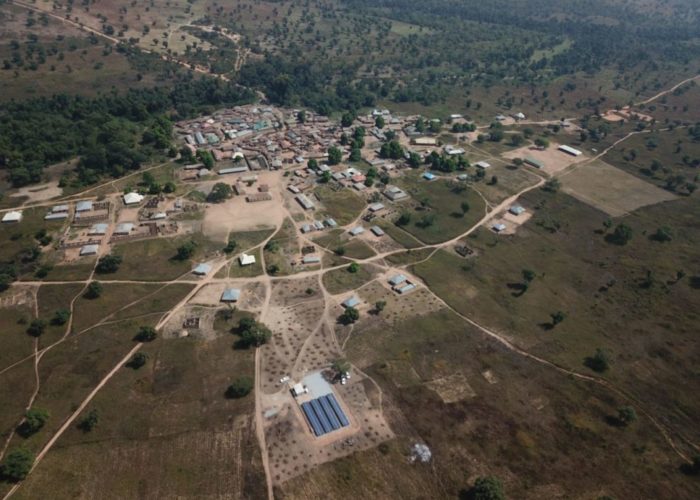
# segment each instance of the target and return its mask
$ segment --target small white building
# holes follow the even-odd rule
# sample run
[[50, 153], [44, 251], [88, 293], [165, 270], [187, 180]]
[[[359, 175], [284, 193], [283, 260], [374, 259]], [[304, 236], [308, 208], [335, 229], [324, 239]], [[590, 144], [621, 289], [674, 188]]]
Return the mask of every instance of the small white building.
[[134, 224], [132, 223], [121, 223], [116, 226], [114, 233], [116, 235], [129, 235], [132, 231], [134, 228]]
[[99, 249], [99, 245], [95, 244], [91, 244], [87, 245], [84, 245], [80, 250], [79, 255], [82, 256], [93, 255], [97, 254]]
[[221, 298], [221, 302], [229, 303], [236, 302], [240, 299], [241, 292], [240, 289], [226, 288], [222, 294]]
[[320, 257], [313, 255], [308, 255], [303, 257], [302, 262], [303, 264], [308, 265], [314, 265], [322, 263]]
[[437, 144], [437, 139], [433, 137], [418, 137], [413, 139], [413, 143], [414, 145], [423, 146], [436, 146]]
[[357, 226], [349, 231], [349, 233], [353, 236], [357, 236], [361, 234], [365, 231], [363, 227], [361, 226]]
[[211, 270], [212, 269], [211, 265], [204, 263], [200, 263], [194, 268], [192, 272], [196, 275], [203, 276], [207, 275]]
[[136, 204], [141, 203], [144, 198], [144, 196], [138, 193], [134, 192], [130, 192], [123, 195], [123, 198], [125, 205], [132, 205]]
[[76, 204], [75, 212], [85, 212], [93, 210], [93, 202], [90, 200], [84, 200], [86, 201], [81, 201]]
[[293, 386], [292, 391], [292, 392], [295, 397], [298, 397], [304, 394], [308, 393], [308, 388], [306, 387], [301, 383], [298, 383]]
[[5, 213], [5, 214], [2, 219], [2, 223], [15, 223], [19, 222], [22, 218], [22, 211], [12, 211]]
[[477, 168], [486, 169], [490, 168], [491, 166], [488, 162], [484, 161], [480, 161], [476, 163], [475, 164], [475, 165]]
[[105, 235], [107, 232], [109, 225], [106, 223], [97, 223], [92, 225], [88, 231], [88, 235], [93, 236], [98, 236]]
[[582, 155], [583, 154], [581, 151], [569, 146], [565, 145], [561, 145], [557, 148], [561, 151], [573, 156], [577, 157]]
[[384, 236], [385, 232], [378, 226], [374, 225], [376, 226], [372, 226], [370, 229], [373, 234], [378, 237]]
[[256, 263], [256, 258], [254, 255], [250, 255], [245, 253], [242, 253], [239, 257], [239, 264], [242, 266], [247, 266]]

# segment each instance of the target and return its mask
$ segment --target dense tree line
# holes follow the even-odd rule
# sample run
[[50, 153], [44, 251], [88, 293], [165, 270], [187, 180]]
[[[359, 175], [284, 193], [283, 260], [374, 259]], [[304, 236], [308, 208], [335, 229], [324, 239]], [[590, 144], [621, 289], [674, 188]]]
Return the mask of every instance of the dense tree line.
[[84, 184], [94, 182], [104, 173], [117, 176], [128, 170], [137, 169], [153, 152], [161, 152], [171, 145], [172, 119], [190, 116], [210, 106], [236, 105], [252, 101], [254, 93], [237, 85], [210, 78], [203, 78], [179, 82], [170, 88], [133, 89], [123, 94], [112, 93], [95, 98], [61, 95], [4, 104], [0, 106], [0, 168], [8, 171], [10, 181], [17, 187], [40, 181], [45, 166], [80, 156], [81, 160], [78, 169], [78, 181]]

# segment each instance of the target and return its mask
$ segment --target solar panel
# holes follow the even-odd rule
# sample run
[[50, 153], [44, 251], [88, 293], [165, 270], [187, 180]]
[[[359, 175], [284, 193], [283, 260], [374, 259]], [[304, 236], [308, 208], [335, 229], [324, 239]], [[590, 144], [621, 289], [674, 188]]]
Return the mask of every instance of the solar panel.
[[316, 437], [321, 436], [344, 427], [349, 426], [349, 420], [338, 403], [333, 394], [329, 394], [301, 404], [303, 412]]
[[311, 405], [322, 426], [326, 433], [331, 432], [333, 428], [330, 423], [317, 398], [311, 401]]
[[328, 402], [331, 406], [342, 426], [344, 427], [349, 425], [349, 421], [337, 402], [333, 394], [330, 394], [323, 396]]
[[325, 434], [322, 428], [320, 423], [316, 417], [310, 404], [308, 402], [302, 404], [302, 409], [308, 421], [312, 428], [315, 435], [318, 436]]
[[322, 397], [318, 399], [325, 414], [334, 430], [341, 428], [340, 422], [333, 410], [331, 406], [325, 398]]

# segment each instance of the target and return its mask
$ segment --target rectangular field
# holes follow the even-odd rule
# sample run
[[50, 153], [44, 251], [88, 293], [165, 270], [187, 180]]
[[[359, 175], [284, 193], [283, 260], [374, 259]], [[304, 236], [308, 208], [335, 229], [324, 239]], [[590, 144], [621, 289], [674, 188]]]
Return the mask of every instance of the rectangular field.
[[564, 191], [578, 199], [599, 209], [613, 217], [625, 215], [641, 207], [675, 199], [676, 196], [600, 160], [596, 160], [572, 171], [561, 177]]

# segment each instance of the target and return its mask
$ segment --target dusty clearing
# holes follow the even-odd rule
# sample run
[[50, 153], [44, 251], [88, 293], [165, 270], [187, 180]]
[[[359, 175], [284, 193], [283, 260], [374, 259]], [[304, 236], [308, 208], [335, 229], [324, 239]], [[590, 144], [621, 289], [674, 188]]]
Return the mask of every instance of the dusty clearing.
[[[255, 230], [272, 226], [280, 226], [286, 214], [283, 205], [280, 185], [281, 175], [276, 172], [257, 173], [259, 184], [269, 184], [273, 200], [255, 203], [247, 203], [244, 196], [235, 196], [224, 203], [208, 205], [205, 215], [202, 229], [205, 236], [215, 241], [226, 242], [230, 232]], [[232, 176], [225, 176], [217, 181], [232, 184], [236, 178]]]
[[426, 386], [438, 394], [444, 403], [454, 403], [469, 398], [475, 397], [477, 394], [469, 384], [465, 375], [461, 373], [455, 373], [455, 374], [425, 383]]
[[548, 174], [552, 175], [563, 170], [572, 165], [578, 164], [590, 158], [584, 154], [578, 157], [575, 157], [558, 150], [559, 144], [552, 142], [549, 148], [542, 150], [530, 146], [524, 147], [507, 152], [502, 155], [505, 158], [511, 159], [518, 158], [524, 159], [530, 157], [543, 163], [542, 171]]
[[49, 200], [61, 196], [63, 192], [63, 189], [59, 187], [57, 182], [51, 182], [49, 183], [41, 184], [24, 187], [11, 194], [11, 197], [27, 197], [26, 203], [39, 202]]
[[561, 177], [564, 191], [580, 200], [597, 208], [614, 217], [622, 216], [641, 207], [676, 199], [674, 195], [602, 161], [597, 160], [568, 173]]

